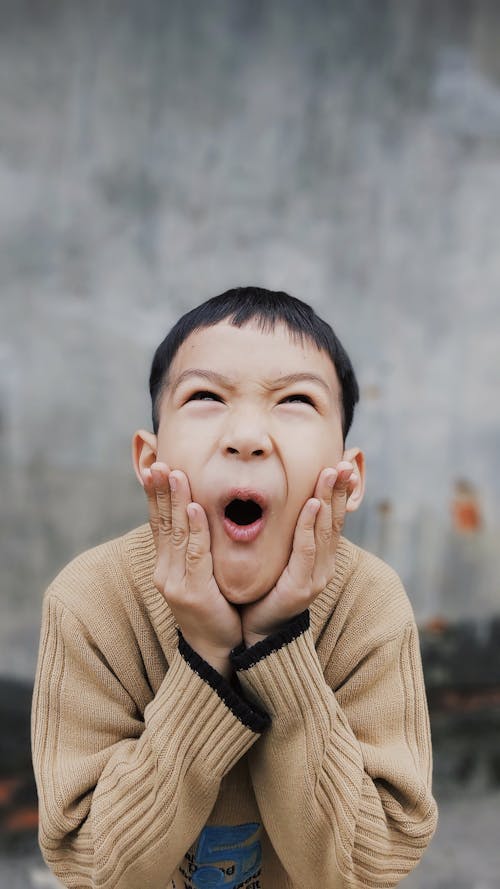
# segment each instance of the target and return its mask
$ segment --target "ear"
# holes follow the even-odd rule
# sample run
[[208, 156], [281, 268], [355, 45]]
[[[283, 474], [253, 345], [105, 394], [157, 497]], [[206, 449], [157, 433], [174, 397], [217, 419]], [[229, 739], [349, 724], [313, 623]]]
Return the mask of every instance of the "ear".
[[132, 459], [135, 472], [141, 486], [144, 486], [140, 471], [149, 468], [156, 461], [157, 453], [157, 436], [147, 430], [139, 429], [134, 435], [132, 441]]
[[365, 459], [363, 451], [356, 447], [345, 450], [342, 459], [351, 462], [354, 468], [354, 472], [356, 477], [349, 487], [349, 495], [347, 500], [346, 509], [347, 512], [353, 512], [357, 510], [363, 499], [365, 488]]

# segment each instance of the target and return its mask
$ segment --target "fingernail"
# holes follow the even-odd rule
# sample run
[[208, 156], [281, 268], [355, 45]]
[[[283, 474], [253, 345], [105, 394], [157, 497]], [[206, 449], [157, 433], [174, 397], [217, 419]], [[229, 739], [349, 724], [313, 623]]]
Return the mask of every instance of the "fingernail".
[[337, 478], [337, 473], [334, 471], [328, 475], [327, 478], [327, 484], [331, 489], [334, 486]]
[[177, 487], [177, 482], [176, 478], [171, 475], [169, 477], [169, 483], [171, 491], [175, 491]]
[[309, 508], [311, 515], [315, 516], [318, 512], [321, 506], [321, 502], [319, 499], [315, 498], [310, 501]]

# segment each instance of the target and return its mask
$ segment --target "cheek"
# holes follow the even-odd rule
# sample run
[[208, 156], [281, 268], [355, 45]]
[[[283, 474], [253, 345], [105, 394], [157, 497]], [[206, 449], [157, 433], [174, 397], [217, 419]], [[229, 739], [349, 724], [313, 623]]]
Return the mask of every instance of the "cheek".
[[202, 457], [192, 438], [189, 442], [182, 439], [164, 436], [158, 444], [158, 460], [165, 462], [171, 471], [180, 469], [186, 476], [188, 481], [190, 496], [192, 500], [201, 504], [205, 510], [209, 499], [206, 492], [207, 485], [205, 479], [204, 465]]
[[312, 429], [302, 430], [303, 434], [294, 435], [293, 431], [286, 443], [286, 450], [288, 463], [293, 469], [293, 473], [297, 479], [303, 479], [305, 484], [315, 484], [321, 470], [327, 467], [335, 466], [342, 458], [343, 450], [342, 434], [337, 424], [319, 424]]
[[180, 469], [188, 475], [196, 467], [196, 454], [197, 450], [192, 436], [187, 436], [179, 426], [174, 422], [170, 422], [162, 429], [161, 433], [158, 437], [158, 459], [166, 463], [172, 469]]
[[318, 475], [322, 468], [333, 467], [342, 459], [343, 451], [343, 443], [341, 429], [336, 426], [332, 427], [328, 427], [316, 442], [316, 463], [318, 467]]
[[305, 450], [301, 453], [300, 458], [289, 465], [288, 478], [289, 489], [288, 500], [290, 506], [296, 509], [300, 509], [307, 499], [313, 496], [321, 471], [327, 467], [334, 465], [341, 459], [335, 460], [335, 453], [333, 449], [322, 446]]
[[200, 455], [193, 446], [192, 440], [188, 442], [179, 436], [165, 435], [158, 443], [158, 459], [167, 464], [170, 469], [179, 469], [187, 475], [190, 483], [194, 483], [200, 474]]

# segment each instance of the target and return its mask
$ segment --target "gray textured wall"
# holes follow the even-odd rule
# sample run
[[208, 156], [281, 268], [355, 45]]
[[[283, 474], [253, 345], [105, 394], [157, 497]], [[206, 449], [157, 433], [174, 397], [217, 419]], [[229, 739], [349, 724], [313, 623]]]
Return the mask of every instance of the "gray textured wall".
[[[135, 428], [149, 423], [147, 377], [154, 348], [181, 312], [228, 287], [248, 283], [287, 290], [309, 302], [332, 323], [353, 358], [363, 393], [349, 442], [366, 450], [369, 476], [366, 501], [345, 532], [390, 561], [403, 577], [419, 618], [483, 615], [500, 610], [498, 538], [500, 484], [496, 457], [499, 449], [500, 255], [500, 6], [492, 2], [268, 2], [161, 0], [0, 2], [0, 435], [2, 619], [0, 629], [0, 673], [32, 676], [38, 640], [41, 595], [48, 581], [75, 553], [146, 520], [145, 504], [130, 465], [130, 438]], [[465, 535], [451, 530], [450, 500], [459, 477], [475, 485], [484, 528]]]

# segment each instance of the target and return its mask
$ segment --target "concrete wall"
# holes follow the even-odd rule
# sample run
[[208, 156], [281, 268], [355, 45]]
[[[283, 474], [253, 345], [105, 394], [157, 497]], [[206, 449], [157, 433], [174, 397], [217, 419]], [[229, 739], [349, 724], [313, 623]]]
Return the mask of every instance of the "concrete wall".
[[[366, 450], [370, 483], [362, 512], [349, 520], [345, 533], [390, 561], [403, 577], [419, 618], [484, 616], [500, 610], [498, 538], [499, 525], [500, 263], [500, 7], [493, 2], [356, 2], [221, 0], [205, 4], [192, 0], [0, 2], [0, 437], [2, 616], [0, 623], [0, 673], [31, 677], [35, 665], [42, 590], [63, 564], [79, 551], [146, 520], [145, 504], [130, 467], [130, 436], [149, 421], [147, 378], [153, 350], [180, 313], [228, 287], [248, 283], [286, 290], [308, 301], [331, 322], [353, 358], [363, 393], [349, 442]], [[479, 520], [464, 530], [450, 505], [468, 491]]]

